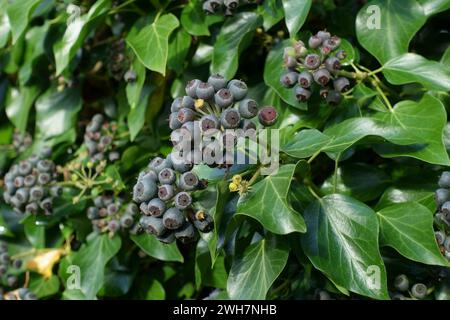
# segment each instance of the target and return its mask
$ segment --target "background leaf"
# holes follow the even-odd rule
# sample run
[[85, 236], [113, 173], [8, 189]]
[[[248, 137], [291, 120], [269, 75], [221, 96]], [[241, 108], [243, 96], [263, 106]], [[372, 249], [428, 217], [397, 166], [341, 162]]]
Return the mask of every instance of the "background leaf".
[[307, 17], [312, 4], [312, 0], [282, 0], [283, 8], [284, 9], [286, 25], [291, 37], [294, 38], [297, 33], [303, 25]]
[[161, 243], [155, 237], [146, 234], [142, 234], [138, 235], [131, 236], [131, 239], [145, 252], [149, 255], [159, 260], [168, 261], [182, 262], [184, 261], [183, 257], [179, 251], [175, 242], [169, 245]]

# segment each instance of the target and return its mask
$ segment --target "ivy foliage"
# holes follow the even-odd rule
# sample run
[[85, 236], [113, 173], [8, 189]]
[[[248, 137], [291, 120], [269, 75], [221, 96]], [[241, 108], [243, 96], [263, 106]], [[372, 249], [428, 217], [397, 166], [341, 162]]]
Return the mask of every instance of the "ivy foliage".
[[[233, 17], [204, 13], [201, 0], [145, 0], [16, 1], [0, 0], [0, 170], [2, 194], [10, 167], [49, 146], [64, 189], [50, 216], [19, 215], [2, 199], [0, 203], [0, 242], [8, 244], [8, 253], [25, 261], [16, 272], [19, 281], [40, 299], [101, 299], [105, 298], [160, 299], [312, 299], [325, 296], [340, 299], [398, 299], [395, 278], [406, 273], [412, 283], [424, 283], [428, 288], [426, 299], [450, 300], [449, 248], [436, 241], [435, 231], [449, 237], [450, 224], [436, 222], [434, 194], [440, 174], [449, 166], [450, 134], [447, 112], [450, 105], [450, 52], [448, 38], [449, 1], [431, 0], [312, 1], [266, 0], [239, 6]], [[183, 95], [188, 80], [204, 79], [215, 73], [246, 81], [252, 98], [277, 110], [280, 141], [279, 171], [261, 176], [259, 164], [225, 170], [196, 164], [193, 172], [210, 183], [198, 198], [214, 220], [214, 229], [191, 244], [163, 244], [150, 235], [127, 232], [95, 232], [85, 213], [98, 195], [129, 200], [137, 176], [154, 156], [167, 156], [172, 150], [168, 120], [173, 99]], [[353, 87], [338, 106], [330, 106], [317, 97], [301, 103], [281, 82], [284, 48], [325, 29], [342, 38], [341, 47], [348, 54], [340, 63], [353, 72]], [[110, 120], [104, 132], [113, 133], [118, 158], [93, 163], [87, 155], [85, 130], [93, 115], [100, 113]], [[235, 172], [251, 183], [247, 192], [237, 192], [228, 186]], [[9, 288], [6, 276], [0, 275], [0, 288]], [[418, 298], [413, 292], [402, 292], [402, 298]]]

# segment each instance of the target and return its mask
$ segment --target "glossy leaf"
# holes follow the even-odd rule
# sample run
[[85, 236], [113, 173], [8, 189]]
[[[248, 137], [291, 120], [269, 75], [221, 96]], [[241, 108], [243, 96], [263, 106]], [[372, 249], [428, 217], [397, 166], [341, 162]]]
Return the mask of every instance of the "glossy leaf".
[[27, 26], [31, 16], [33, 12], [39, 4], [40, 0], [24, 0], [20, 1], [15, 1], [11, 2], [7, 7], [7, 14], [9, 19], [9, 23], [11, 27], [12, 36], [13, 40], [13, 45], [18, 40], [25, 30]]
[[168, 56], [169, 42], [169, 37], [174, 30], [179, 26], [179, 20], [171, 13], [160, 16], [157, 20], [141, 29], [138, 33], [132, 34], [127, 38], [127, 42], [140, 60], [148, 69], [158, 72], [163, 75], [165, 75]]
[[131, 236], [131, 239], [145, 252], [149, 255], [159, 260], [168, 261], [183, 262], [183, 257], [179, 251], [176, 243], [168, 244], [164, 244], [157, 240], [154, 236], [145, 234]]
[[325, 194], [338, 193], [351, 196], [356, 199], [364, 202], [376, 199], [380, 196], [387, 186], [390, 181], [390, 179], [384, 171], [374, 166], [367, 165], [362, 163], [356, 163], [339, 167], [337, 171], [337, 177], [333, 174], [325, 181], [321, 187], [321, 191]]
[[383, 69], [383, 72], [389, 82], [397, 85], [417, 82], [423, 85], [430, 90], [450, 91], [450, 66], [445, 66], [438, 62], [429, 60], [419, 55], [411, 53], [407, 53], [396, 57], [386, 62]]
[[72, 88], [67, 88], [62, 91], [57, 91], [53, 88], [51, 88], [41, 96], [39, 98], [36, 102], [36, 116], [37, 132], [40, 138], [45, 139], [61, 135], [71, 130], [75, 130], [75, 124], [78, 112], [82, 106], [82, 102], [79, 88], [74, 87]]
[[247, 247], [244, 252], [233, 261], [230, 272], [227, 285], [227, 290], [228, 294], [231, 299], [242, 300], [252, 299], [257, 300], [265, 299], [268, 290], [273, 283], [285, 267], [288, 257], [289, 251], [287, 247], [287, 243], [281, 238], [274, 236], [270, 236], [262, 240]]
[[89, 33], [98, 21], [98, 19], [107, 13], [111, 5], [111, 0], [99, 0], [89, 9], [88, 13], [79, 17], [75, 17], [75, 19], [69, 22], [63, 37], [59, 42], [54, 45], [54, 51], [56, 66], [56, 71], [57, 75], [61, 74], [68, 66], [70, 62], [75, 55]]
[[178, 74], [180, 74], [183, 72], [186, 60], [187, 55], [190, 47], [191, 41], [191, 37], [184, 29], [180, 28], [175, 32], [173, 33], [170, 39], [169, 44], [169, 48], [168, 67], [174, 71]]
[[293, 39], [303, 25], [307, 17], [312, 4], [312, 0], [282, 0], [283, 8], [284, 9], [286, 25], [291, 37]]
[[130, 137], [131, 141], [133, 141], [145, 123], [146, 117], [145, 117], [147, 109], [149, 102], [149, 98], [152, 93], [156, 88], [148, 84], [147, 84], [143, 86], [139, 100], [135, 108], [131, 109], [128, 115], [128, 122], [130, 133]]
[[137, 80], [127, 84], [126, 89], [126, 94], [129, 105], [131, 109], [135, 109], [140, 100], [143, 86], [145, 82], [146, 76], [146, 70], [143, 64], [136, 58], [132, 64], [132, 69], [136, 74]]
[[210, 35], [206, 21], [206, 16], [202, 9], [202, 4], [201, 0], [193, 0], [188, 2], [182, 11], [180, 21], [181, 19], [181, 24], [186, 31], [190, 34], [194, 36], [206, 36]]
[[[430, 163], [448, 165], [450, 162], [444, 146], [442, 136], [445, 123], [445, 111], [441, 102], [430, 95], [425, 95], [420, 102], [404, 101], [398, 103], [392, 112], [379, 112], [370, 117], [351, 118], [328, 128], [322, 133], [315, 130], [302, 134], [298, 134], [286, 145], [282, 147], [283, 151], [292, 156], [302, 158], [310, 156], [317, 152], [329, 152], [338, 153], [344, 151], [362, 139], [369, 136], [378, 136], [387, 140], [392, 144], [384, 145], [375, 145], [375, 149], [383, 156], [387, 157], [402, 156], [407, 156], [419, 159]], [[308, 136], [307, 140], [303, 142], [304, 136]], [[330, 142], [324, 141], [327, 136]]]
[[239, 199], [238, 205], [236, 213], [248, 216], [253, 218], [260, 222], [267, 230], [277, 234], [286, 234], [294, 232], [305, 232], [306, 230], [304, 221], [301, 215], [293, 209], [288, 202], [287, 198], [293, 175], [295, 171], [296, 165], [290, 164], [281, 166], [277, 172], [264, 178], [253, 185], [250, 191]]
[[33, 104], [39, 93], [38, 87], [34, 86], [28, 87], [22, 87], [20, 91], [14, 88], [11, 89], [8, 96], [6, 100], [6, 106], [5, 110], [7, 115], [9, 119], [20, 132], [25, 132], [26, 127], [30, 110]]
[[226, 21], [222, 27], [215, 43], [211, 66], [211, 73], [217, 73], [222, 74], [225, 78], [230, 79], [235, 75], [238, 67], [238, 62], [240, 54], [248, 47], [256, 29], [261, 23], [261, 19], [259, 15], [249, 12], [243, 12], [237, 14], [230, 19]]
[[421, 5], [415, 0], [404, 0], [400, 1], [392, 0], [373, 0], [368, 3], [359, 11], [356, 21], [356, 32], [359, 43], [368, 51], [377, 58], [381, 64], [393, 58], [408, 52], [409, 43], [418, 30], [425, 24], [426, 18]]
[[109, 260], [117, 254], [121, 246], [121, 238], [117, 235], [111, 238], [106, 234], [102, 235], [98, 235], [94, 237], [76, 253], [73, 259], [72, 264], [80, 268], [80, 290], [86, 299], [91, 299], [95, 298], [97, 293], [101, 288], [103, 284], [105, 271], [105, 267]]
[[305, 253], [316, 268], [322, 271], [334, 283], [351, 291], [359, 294], [378, 299], [388, 299], [386, 284], [386, 271], [378, 247], [378, 234], [379, 226], [375, 212], [368, 206], [350, 197], [343, 195], [333, 194], [316, 201], [309, 206], [304, 214], [308, 232], [301, 236], [301, 243]]
[[433, 213], [425, 207], [415, 202], [407, 202], [392, 205], [377, 212], [380, 225], [380, 241], [382, 245], [386, 245], [394, 248], [401, 254], [409, 259], [423, 263], [428, 264], [444, 266], [450, 266], [450, 265], [443, 256], [440, 251], [435, 238], [433, 227]]
[[450, 9], [450, 2], [446, 0], [419, 0], [419, 2], [422, 6], [424, 12], [426, 16], [430, 16], [447, 10]]

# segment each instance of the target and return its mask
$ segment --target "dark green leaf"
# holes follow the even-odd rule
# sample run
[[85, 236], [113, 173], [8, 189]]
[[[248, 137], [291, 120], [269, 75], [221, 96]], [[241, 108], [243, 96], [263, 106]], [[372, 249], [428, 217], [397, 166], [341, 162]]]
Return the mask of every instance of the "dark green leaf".
[[39, 93], [39, 89], [35, 85], [30, 87], [22, 87], [20, 91], [15, 88], [11, 88], [7, 97], [6, 102], [6, 108], [5, 110], [8, 117], [13, 124], [17, 128], [22, 132], [25, 132], [30, 111], [31, 107], [33, 104]]
[[380, 241], [382, 245], [390, 246], [396, 249], [399, 253], [412, 260], [427, 264], [446, 266], [450, 266], [439, 250], [435, 237], [433, 227], [433, 213], [424, 206], [414, 202], [407, 202], [392, 205], [377, 212], [380, 225]]
[[128, 124], [130, 132], [130, 138], [132, 142], [142, 128], [144, 124], [146, 119], [145, 117], [149, 101], [150, 96], [155, 89], [156, 88], [149, 84], [145, 84], [142, 89], [140, 98], [138, 103], [135, 108], [130, 110], [127, 118], [128, 120]]
[[202, 4], [200, 0], [193, 0], [188, 2], [182, 11], [180, 21], [181, 19], [181, 24], [186, 31], [190, 34], [194, 36], [206, 36], [210, 35], [206, 21], [206, 16], [202, 9]]
[[169, 244], [164, 244], [157, 240], [154, 236], [146, 234], [139, 235], [135, 235], [131, 236], [131, 239], [145, 252], [149, 255], [159, 260], [168, 261], [182, 262], [184, 261], [183, 257], [179, 251], [176, 243]]
[[435, 90], [450, 91], [450, 67], [442, 64], [438, 62], [429, 60], [419, 55], [411, 53], [407, 53], [396, 57], [386, 62], [383, 69], [383, 72], [389, 82], [397, 85], [417, 82], [431, 90]]
[[320, 270], [337, 285], [359, 294], [378, 299], [388, 299], [386, 283], [386, 271], [378, 247], [378, 232], [379, 226], [375, 212], [364, 204], [348, 196], [333, 194], [325, 197], [311, 204], [305, 212], [305, 216], [308, 232], [301, 237], [302, 246], [306, 254], [316, 268]]
[[51, 296], [57, 293], [59, 289], [60, 285], [59, 278], [53, 274], [48, 280], [42, 277], [32, 273], [30, 280], [29, 287], [30, 291], [37, 295], [39, 299]]
[[140, 60], [147, 68], [165, 75], [168, 56], [169, 43], [169, 36], [179, 25], [179, 21], [174, 15], [169, 13], [161, 16], [151, 24], [142, 28], [137, 34], [130, 34], [127, 38], [127, 42]]
[[243, 50], [248, 47], [255, 31], [257, 27], [261, 24], [261, 17], [255, 13], [247, 12], [243, 12], [226, 21], [221, 30], [214, 45], [214, 49], [211, 67], [211, 73], [217, 73], [222, 74], [225, 78], [230, 79], [235, 75], [238, 68], [238, 63], [239, 57]]
[[139, 59], [136, 58], [132, 64], [132, 69], [136, 74], [137, 78], [136, 81], [127, 84], [126, 89], [126, 94], [129, 105], [131, 109], [135, 109], [140, 99], [143, 86], [145, 82], [146, 76], [146, 71], [145, 66], [141, 63]]
[[359, 12], [356, 21], [356, 31], [359, 43], [368, 51], [377, 58], [381, 64], [393, 58], [408, 52], [409, 43], [415, 34], [426, 23], [426, 17], [420, 4], [415, 0], [405, 0], [401, 1], [391, 0], [373, 0], [366, 4]]
[[170, 69], [174, 70], [177, 74], [181, 74], [183, 72], [186, 61], [186, 56], [189, 50], [191, 42], [191, 37], [184, 29], [180, 28], [173, 34], [172, 33], [169, 44], [169, 48], [168, 65]]
[[290, 164], [281, 166], [275, 174], [270, 175], [253, 185], [249, 192], [239, 199], [238, 205], [236, 213], [250, 216], [258, 221], [268, 230], [277, 234], [287, 234], [293, 232], [306, 232], [305, 224], [301, 215], [293, 209], [287, 201], [287, 197], [293, 175], [295, 171], [296, 165]]
[[86, 15], [75, 17], [75, 19], [69, 23], [62, 39], [54, 45], [54, 50], [56, 65], [56, 72], [58, 76], [60, 74], [65, 70], [76, 53], [83, 43], [89, 33], [96, 24], [100, 17], [104, 16], [108, 11], [111, 5], [111, 0], [100, 0], [95, 2]]
[[312, 4], [312, 0], [282, 0], [283, 8], [284, 9], [286, 25], [291, 37], [294, 38], [300, 29], [303, 25], [307, 17]]
[[286, 241], [280, 237], [268, 235], [269, 237], [262, 240], [247, 247], [243, 253], [233, 261], [228, 280], [227, 287], [227, 291], [230, 298], [238, 300], [251, 299], [265, 299], [267, 292], [273, 283], [285, 267], [288, 257], [289, 252]]

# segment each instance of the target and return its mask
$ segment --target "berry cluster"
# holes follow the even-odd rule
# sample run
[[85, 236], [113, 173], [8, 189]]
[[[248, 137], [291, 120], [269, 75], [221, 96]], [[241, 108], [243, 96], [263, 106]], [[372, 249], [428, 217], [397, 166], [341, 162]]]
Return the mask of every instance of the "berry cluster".
[[12, 143], [15, 150], [20, 153], [25, 151], [32, 143], [32, 136], [27, 132], [23, 133], [25, 134], [20, 133], [20, 131], [16, 129], [13, 134], [13, 139]]
[[118, 128], [116, 123], [106, 121], [103, 115], [99, 114], [95, 114], [87, 126], [84, 138], [84, 143], [87, 149], [89, 157], [92, 161], [97, 162], [107, 159], [112, 162], [118, 160], [120, 157], [119, 151], [116, 151], [116, 146], [114, 143], [114, 139]]
[[[256, 101], [246, 97], [248, 89], [245, 82], [235, 79], [229, 81], [219, 74], [210, 75], [206, 83], [196, 79], [189, 81], [185, 87], [186, 95], [175, 99], [171, 106], [171, 113], [169, 119], [169, 126], [172, 131], [170, 140], [179, 152], [181, 146], [184, 150], [189, 149], [186, 154], [181, 155], [186, 162], [198, 163], [205, 162], [210, 166], [225, 165], [233, 164], [233, 157], [232, 152], [237, 141], [238, 136], [235, 129], [239, 129], [242, 134], [251, 131], [255, 132], [256, 124], [252, 119], [257, 118], [262, 126], [271, 126], [276, 122], [278, 115], [275, 107], [266, 107], [260, 108]], [[209, 155], [212, 160], [202, 161], [205, 155]], [[214, 154], [217, 149], [223, 150], [223, 154]]]
[[55, 197], [59, 197], [62, 193], [62, 188], [56, 184], [57, 173], [55, 165], [52, 160], [48, 159], [51, 154], [50, 149], [44, 149], [40, 156], [34, 155], [12, 166], [4, 177], [5, 190], [3, 194], [4, 200], [7, 204], [10, 204], [17, 213], [22, 214], [26, 213], [35, 215], [41, 213], [48, 215], [52, 214], [53, 201]]
[[412, 285], [410, 285], [410, 280], [405, 274], [401, 274], [396, 277], [394, 281], [394, 285], [396, 292], [392, 294], [392, 299], [397, 300], [402, 300], [406, 299], [405, 293], [410, 293], [411, 298], [418, 299], [425, 299], [428, 294], [428, 287], [424, 284], [419, 282]]
[[0, 300], [19, 300], [35, 300], [38, 298], [26, 288], [21, 288], [17, 289], [19, 281], [18, 277], [11, 273], [16, 273], [16, 271], [22, 267], [23, 262], [19, 259], [11, 259], [8, 253], [8, 246], [4, 243], [0, 242]]
[[89, 207], [87, 210], [87, 216], [91, 221], [94, 231], [99, 233], [108, 232], [113, 235], [120, 230], [128, 230], [132, 234], [137, 234], [140, 230], [139, 224], [135, 220], [136, 217], [139, 210], [137, 206], [133, 203], [127, 204], [120, 198], [114, 198], [113, 196], [104, 195], [94, 198], [94, 206]]
[[290, 47], [284, 48], [284, 65], [287, 71], [279, 78], [282, 85], [288, 88], [294, 88], [296, 97], [299, 102], [304, 102], [310, 99], [312, 93], [315, 89], [319, 89], [321, 97], [325, 98], [328, 103], [332, 105], [338, 105], [342, 98], [342, 93], [348, 90], [350, 86], [349, 79], [339, 74], [341, 69], [341, 60], [345, 59], [347, 55], [344, 50], [339, 50], [341, 39], [325, 31], [319, 31], [317, 34], [310, 37], [308, 43], [308, 49], [302, 41], [297, 41]]
[[450, 261], [450, 235], [447, 233], [450, 229], [450, 172], [447, 171], [442, 173], [439, 179], [438, 183], [439, 187], [435, 192], [435, 196], [437, 207], [437, 212], [435, 215], [435, 223], [439, 229], [439, 230], [435, 232], [436, 240], [440, 248], [442, 253], [444, 254], [448, 261]]
[[204, 0], [202, 8], [206, 14], [213, 14], [222, 13], [226, 16], [232, 16], [240, 5], [245, 4], [258, 3], [262, 1], [250, 0]]
[[146, 170], [140, 173], [136, 184], [133, 189], [133, 200], [138, 203], [142, 214], [140, 221], [141, 227], [149, 234], [155, 235], [160, 242], [167, 243], [171, 243], [177, 239], [183, 243], [187, 243], [196, 239], [197, 235], [196, 229], [201, 232], [208, 232], [212, 230], [213, 226], [213, 221], [211, 216], [197, 206], [193, 201], [193, 191], [206, 188], [206, 182], [199, 179], [196, 174], [190, 171], [191, 166], [176, 163], [172, 161], [170, 155], [166, 158], [157, 157], [151, 160]]

